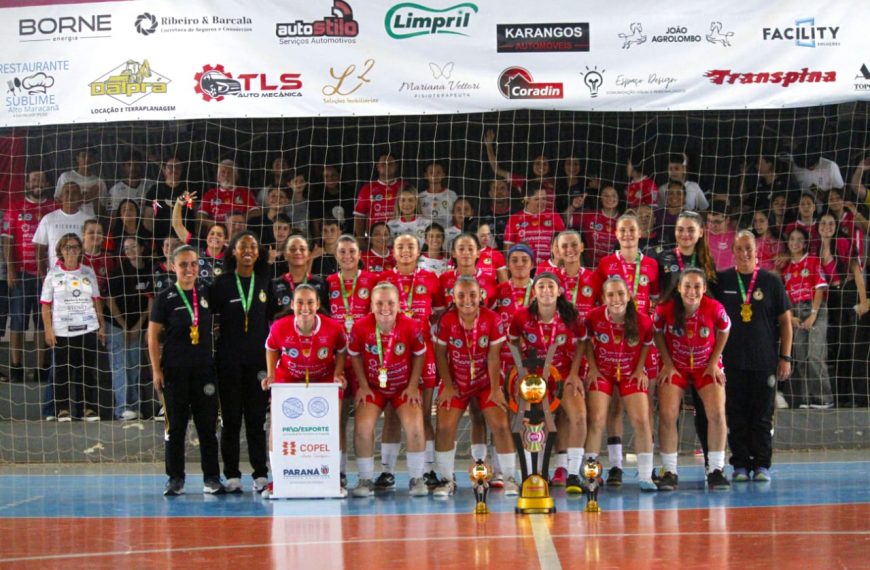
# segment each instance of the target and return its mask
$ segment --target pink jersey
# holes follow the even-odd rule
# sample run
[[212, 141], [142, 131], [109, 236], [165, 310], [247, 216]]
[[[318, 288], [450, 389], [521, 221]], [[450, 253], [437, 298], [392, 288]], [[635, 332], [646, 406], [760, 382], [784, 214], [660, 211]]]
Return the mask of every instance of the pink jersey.
[[733, 250], [732, 249], [736, 231], [732, 229], [729, 229], [720, 234], [715, 234], [709, 231], [704, 234], [707, 241], [711, 256], [714, 262], [714, 265], [717, 271], [724, 271], [734, 266]]
[[347, 340], [343, 326], [339, 322], [321, 315], [316, 315], [314, 328], [310, 335], [303, 335], [296, 328], [294, 315], [290, 315], [273, 322], [265, 344], [267, 350], [280, 352], [280, 356], [275, 375], [275, 383], [312, 382], [333, 382], [335, 370], [335, 355], [345, 351], [347, 347]]
[[756, 238], [758, 264], [761, 269], [772, 271], [776, 269], [776, 259], [784, 250], [784, 245], [782, 241], [774, 237], [765, 237]]
[[644, 176], [641, 180], [631, 182], [628, 186], [626, 192], [626, 198], [629, 206], [635, 208], [641, 205], [657, 206], [658, 196], [658, 187], [650, 177]]
[[[364, 362], [364, 368], [369, 386], [377, 392], [386, 396], [394, 396], [406, 389], [409, 384], [413, 357], [426, 354], [426, 346], [421, 329], [416, 321], [399, 313], [392, 332], [381, 335], [381, 343], [382, 357], [378, 349], [375, 314], [371, 314], [355, 323], [350, 336], [348, 351], [351, 356], [361, 356]], [[380, 366], [386, 367], [388, 380], [386, 388], [379, 388], [378, 378]]]
[[[443, 292], [439, 279], [434, 273], [421, 269], [416, 269], [413, 274], [406, 275], [400, 274], [396, 268], [381, 275], [381, 280], [389, 282], [396, 286], [399, 292], [399, 310], [404, 313], [411, 310], [415, 319], [425, 327], [435, 309], [445, 307], [445, 302]], [[429, 338], [428, 331], [425, 337]]]
[[391, 252], [384, 256], [382, 256], [372, 250], [369, 250], [361, 253], [361, 260], [364, 270], [377, 274], [383, 273], [392, 269], [395, 267], [396, 263]]
[[618, 246], [618, 241], [615, 232], [617, 219], [609, 217], [600, 211], [594, 212], [585, 212], [572, 214], [571, 226], [581, 232], [586, 250], [591, 251], [591, 260], [592, 266], [597, 267], [601, 260], [615, 250]]
[[782, 271], [782, 276], [788, 296], [793, 304], [804, 302], [812, 302], [816, 289], [829, 286], [821, 271], [821, 264], [818, 257], [805, 254], [798, 262], [790, 261]]
[[624, 330], [624, 324], [611, 322], [605, 306], [600, 306], [593, 309], [586, 315], [585, 322], [587, 333], [593, 348], [596, 364], [601, 374], [610, 381], [615, 381], [619, 375], [620, 381], [628, 381], [637, 366], [640, 354], [644, 346], [652, 347], [653, 341], [653, 322], [646, 314], [638, 313], [638, 326], [639, 338], [638, 342], [632, 343], [625, 339]]
[[[484, 307], [494, 308], [497, 292], [497, 283], [494, 277], [486, 276], [479, 268], [475, 276], [480, 287], [481, 301]], [[443, 292], [445, 304], [449, 304], [453, 302], [453, 289], [458, 276], [455, 269], [451, 269], [441, 274], [439, 279]]]
[[847, 277], [852, 275], [851, 266], [856, 257], [854, 248], [851, 240], [847, 238], [835, 238], [833, 241], [833, 249], [831, 261], [825, 264], [820, 258], [820, 271], [827, 282], [832, 286], [840, 286]]
[[365, 219], [369, 227], [378, 222], [387, 222], [395, 216], [395, 205], [398, 194], [407, 184], [402, 180], [398, 179], [388, 184], [376, 179], [365, 184], [360, 188], [354, 210], [354, 216]]
[[478, 269], [486, 276], [491, 278], [497, 281], [497, 273], [499, 270], [506, 269], [506, 262], [504, 257], [501, 252], [490, 247], [486, 247], [481, 249], [477, 264]]
[[717, 332], [727, 333], [730, 329], [731, 322], [723, 306], [716, 300], [704, 295], [698, 308], [692, 316], [686, 316], [684, 327], [677, 327], [674, 313], [676, 302], [671, 300], [657, 307], [655, 314], [655, 331], [663, 334], [666, 346], [673, 362], [678, 371], [702, 371], [708, 366], [716, 341]]
[[[329, 291], [330, 314], [337, 320], [344, 323], [348, 322], [353, 323], [354, 319], [362, 318], [371, 312], [371, 292], [375, 285], [380, 282], [379, 276], [368, 271], [358, 270], [355, 286], [353, 278], [343, 280], [343, 290], [342, 287], [340, 273], [332, 274], [326, 278]], [[344, 294], [347, 293], [346, 306]]]
[[[488, 370], [488, 354], [491, 346], [504, 343], [506, 339], [503, 325], [499, 316], [491, 310], [482, 307], [472, 329], [467, 329], [462, 325], [458, 311], [454, 308], [445, 313], [440, 320], [434, 341], [440, 345], [447, 347], [448, 361], [453, 382], [460, 396], [465, 396], [490, 385]], [[471, 371], [473, 362], [474, 372]]]
[[31, 202], [25, 198], [11, 201], [3, 218], [2, 237], [6, 237], [11, 241], [12, 257], [16, 265], [15, 270], [25, 272], [34, 275], [38, 273], [38, 265], [36, 255], [36, 245], [32, 241], [40, 221], [44, 215], [56, 210], [59, 206], [52, 200], [46, 200], [40, 203]]
[[652, 315], [652, 302], [656, 300], [660, 293], [660, 288], [658, 272], [658, 265], [655, 260], [640, 253], [640, 270], [638, 274], [636, 260], [626, 260], [622, 257], [621, 250], [607, 256], [599, 263], [597, 271], [597, 290], [601, 290], [602, 285], [609, 277], [616, 276], [622, 277], [628, 285], [629, 292], [635, 292], [635, 278], [637, 274], [639, 280], [636, 286], [636, 294], [633, 295], [639, 311], [648, 315]]
[[593, 270], [581, 266], [579, 272], [573, 276], [568, 276], [564, 268], [559, 268], [557, 275], [561, 278], [565, 297], [577, 308], [581, 320], [596, 305], [599, 300], [600, 294], [598, 290], [598, 281]]
[[539, 358], [544, 360], [550, 345], [554, 342], [558, 345], [552, 364], [559, 372], [562, 380], [566, 379], [570, 371], [571, 363], [575, 355], [577, 342], [584, 339], [586, 335], [585, 327], [578, 321], [568, 324], [564, 323], [557, 313], [551, 323], [542, 323], [536, 318], [531, 315], [528, 308], [521, 308], [514, 316], [509, 327], [508, 335], [511, 340], [522, 339], [524, 346], [523, 355], [528, 356], [529, 349], [535, 349]]
[[258, 207], [255, 197], [247, 187], [235, 187], [231, 189], [224, 189], [220, 187], [214, 187], [206, 192], [202, 198], [200, 212], [206, 215], [217, 222], [225, 223], [229, 215], [236, 212], [246, 214], [250, 210]]
[[553, 235], [565, 229], [562, 217], [553, 211], [547, 211], [537, 214], [533, 214], [524, 210], [513, 214], [509, 217], [504, 236], [504, 242], [507, 248], [511, 244], [523, 242], [529, 245], [534, 252], [537, 259], [546, 259], [550, 254], [550, 243]]

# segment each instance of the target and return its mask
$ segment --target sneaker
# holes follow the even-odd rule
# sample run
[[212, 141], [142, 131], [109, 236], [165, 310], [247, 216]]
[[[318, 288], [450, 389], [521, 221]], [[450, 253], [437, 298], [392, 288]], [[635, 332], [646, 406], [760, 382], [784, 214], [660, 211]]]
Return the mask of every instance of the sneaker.
[[417, 478], [411, 478], [409, 482], [409, 493], [411, 497], [429, 496], [429, 489], [426, 484], [426, 480], [425, 477], [421, 477]]
[[153, 422], [154, 421], [165, 421], [165, 408], [161, 407], [157, 414], [152, 417]]
[[360, 479], [357, 485], [352, 492], [353, 497], [360, 498], [364, 498], [373, 496], [374, 492], [375, 486], [374, 482], [370, 479]]
[[722, 469], [716, 469], [707, 474], [707, 487], [711, 490], [726, 490], [730, 489], [730, 484], [724, 474]]
[[178, 496], [184, 494], [184, 480], [182, 479], [172, 478], [167, 481], [163, 494], [165, 496]]
[[505, 484], [505, 480], [502, 473], [496, 473], [493, 477], [490, 482], [490, 487], [500, 489], [504, 488]]
[[57, 421], [57, 416], [52, 414], [49, 414], [44, 417], [44, 421], [51, 422]]
[[653, 468], [651, 474], [651, 480], [656, 483], [660, 480], [662, 471], [661, 473], [657, 468]]
[[24, 383], [24, 369], [20, 366], [10, 366], [8, 378], [10, 382], [15, 383]]
[[832, 402], [827, 402], [829, 403], [815, 404], [810, 404], [809, 407], [811, 409], [830, 409], [834, 408], [834, 403]]
[[203, 491], [204, 494], [215, 495], [226, 494], [226, 489], [222, 483], [217, 479], [212, 480], [204, 480]]
[[347, 487], [347, 477], [346, 473], [342, 472], [340, 474], [340, 487], [346, 489]]
[[753, 480], [759, 482], [770, 482], [772, 479], [769, 469], [761, 467], [754, 471]]
[[748, 482], [750, 479], [748, 470], [745, 468], [735, 468], [732, 475], [732, 481], [737, 482]]
[[451, 496], [455, 493], [456, 487], [455, 481], [445, 479], [440, 481], [438, 486], [434, 489], [432, 493], [434, 497], [447, 497]]
[[436, 487], [441, 483], [435, 471], [435, 470], [424, 473], [423, 478], [428, 488], [432, 488]]
[[566, 467], [558, 467], [554, 472], [552, 479], [551, 477], [550, 485], [554, 487], [563, 487], [566, 485], [568, 474]]
[[623, 483], [623, 470], [620, 468], [615, 466], [610, 468], [606, 482], [607, 486], [612, 487], [621, 487]]
[[274, 491], [272, 482], [268, 482], [270, 483], [267, 483], [260, 496], [264, 499], [271, 499]]
[[263, 493], [267, 487], [270, 487], [270, 483], [266, 477], [258, 477], [254, 479], [252, 488], [255, 493]]
[[62, 410], [57, 413], [57, 421], [60, 422], [71, 422], [72, 420], [70, 413], [68, 410]]
[[519, 485], [515, 478], [511, 476], [505, 479], [503, 488], [505, 496], [517, 496], [519, 493]]
[[395, 490], [396, 486], [395, 476], [392, 473], [382, 472], [374, 482], [374, 488], [380, 491]]
[[788, 409], [789, 405], [781, 391], [777, 391], [775, 397], [775, 405], [776, 409]]
[[655, 492], [659, 489], [656, 483], [650, 479], [648, 480], [639, 480], [639, 489], [643, 492]]
[[566, 483], [566, 493], [571, 494], [580, 494], [583, 492], [581, 479], [580, 479], [579, 475], [574, 474], [570, 474], [567, 478]]
[[659, 491], [675, 491], [678, 487], [678, 475], [673, 473], [667, 470], [660, 478], [656, 483]]
[[225, 487], [225, 492], [233, 494], [239, 494], [243, 493], [241, 482], [241, 478], [228, 478]]
[[799, 409], [810, 409], [810, 405], [808, 404], [801, 404], [797, 407], [799, 407]]
[[120, 415], [121, 419], [126, 421], [135, 420], [139, 418], [138, 412], [131, 410], [126, 410]]
[[83, 416], [84, 421], [89, 422], [96, 422], [100, 421], [100, 417], [97, 412], [92, 409], [86, 409], [84, 413], [84, 418]]

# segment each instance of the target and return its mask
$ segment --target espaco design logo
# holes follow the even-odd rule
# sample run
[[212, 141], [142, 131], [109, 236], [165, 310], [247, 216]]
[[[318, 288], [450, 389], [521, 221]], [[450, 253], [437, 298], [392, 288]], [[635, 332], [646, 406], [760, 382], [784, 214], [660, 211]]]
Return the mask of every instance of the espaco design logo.
[[406, 39], [426, 35], [446, 34], [467, 36], [467, 31], [471, 23], [472, 16], [478, 12], [478, 6], [470, 2], [466, 2], [442, 9], [434, 8], [411, 2], [405, 2], [393, 6], [387, 12], [385, 18], [385, 29], [389, 36], [395, 39]]

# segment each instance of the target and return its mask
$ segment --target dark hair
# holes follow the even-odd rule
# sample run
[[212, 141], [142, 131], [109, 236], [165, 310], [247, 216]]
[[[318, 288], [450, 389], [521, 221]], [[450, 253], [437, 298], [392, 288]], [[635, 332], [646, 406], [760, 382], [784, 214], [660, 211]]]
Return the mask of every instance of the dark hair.
[[673, 153], [669, 154], [668, 160], [669, 164], [679, 164], [688, 167], [689, 160], [687, 154], [683, 152]]
[[286, 214], [282, 213], [278, 213], [275, 217], [272, 222], [273, 226], [276, 223], [285, 223], [292, 226], [292, 220]]
[[602, 298], [609, 283], [619, 283], [625, 288], [629, 295], [630, 299], [626, 306], [626, 310], [624, 326], [625, 338], [626, 342], [634, 343], [639, 342], [640, 338], [639, 332], [638, 317], [636, 303], [626, 282], [622, 277], [615, 275], [605, 280], [602, 286]]
[[258, 252], [258, 256], [253, 269], [255, 274], [261, 275], [266, 273], [269, 267], [268, 258], [268, 251], [264, 248], [256, 234], [250, 230], [246, 230], [237, 234], [231, 239], [227, 245], [227, 254], [224, 258], [224, 270], [225, 274], [231, 274], [235, 272], [237, 267], [237, 262], [234, 255], [234, 251], [239, 241], [245, 237], [250, 237], [254, 239], [257, 245]]
[[699, 275], [707, 288], [707, 279], [704, 271], [699, 268], [691, 267], [686, 267], [680, 274], [677, 284], [670, 293], [670, 298], [674, 303], [674, 313], [675, 323], [678, 328], [685, 328], [686, 310], [682, 298], [679, 292], [679, 286], [687, 275]]
[[692, 220], [701, 228], [702, 234], [695, 246], [695, 250], [697, 253], [697, 258], [708, 282], [716, 282], [717, 278], [716, 267], [704, 233], [704, 221], [701, 215], [696, 212], [689, 210], [685, 210], [679, 214], [677, 220], [684, 218]]
[[[432, 222], [425, 230], [424, 235], [428, 235], [429, 232], [433, 230], [437, 231], [441, 233], [442, 237], [446, 239], [446, 233], [444, 227], [440, 224], [436, 222]], [[425, 242], [421, 250], [421, 254], [425, 253], [429, 253], [429, 244]]]
[[803, 236], [804, 240], [803, 252], [805, 253], [808, 251], [810, 244], [810, 235], [808, 231], [803, 228], [798, 226], [791, 229], [791, 230], [786, 238], [789, 239], [792, 234], [796, 232], [800, 233]]
[[752, 212], [751, 231], [756, 235], [757, 239], [765, 236], [759, 234], [754, 227], [754, 217], [759, 214], [763, 215], [767, 220], [768, 226], [768, 230], [773, 236], [773, 229], [775, 226], [775, 220], [773, 219], [773, 215], [771, 211], [757, 210], [758, 211]]
[[[81, 237], [77, 234], [73, 232], [62, 235], [55, 244], [55, 253], [58, 258], [62, 259], [63, 257], [62, 249], [69, 241], [74, 240], [79, 244], [80, 249], [83, 248], [83, 242]], [[79, 253], [79, 261], [82, 257], [82, 250]]]
[[222, 222], [214, 222], [206, 233], [207, 235], [211, 230], [211, 229], [215, 227], [219, 227], [223, 230], [225, 238], [225, 239], [229, 239], [229, 234], [227, 226]]
[[479, 239], [474, 233], [468, 232], [463, 232], [455, 237], [451, 245], [451, 254], [454, 249], [455, 251], [456, 243], [461, 239], [471, 239], [475, 244], [479, 252], [481, 248]]
[[669, 189], [673, 186], [678, 188], [680, 190], [685, 194], [686, 190], [686, 185], [682, 181], [675, 179], [669, 179], [666, 188]]
[[340, 223], [336, 218], [332, 217], [327, 217], [322, 219], [322, 227], [329, 225], [339, 226], [340, 228]]
[[628, 160], [632, 166], [633, 169], [639, 173], [645, 175], [647, 170], [647, 159], [645, 153], [640, 149], [636, 149], [631, 152]]
[[199, 252], [193, 247], [185, 244], [178, 247], [172, 252], [171, 257], [172, 262], [175, 263], [178, 256], [184, 253], [190, 252], [194, 253], [199, 258]]
[[[561, 283], [556, 279], [556, 283], [560, 287], [560, 291], [556, 301], [556, 309], [562, 321], [566, 325], [570, 325], [578, 319], [579, 314], [576, 308], [565, 296], [563, 291], [561, 291]], [[540, 316], [538, 305], [537, 296], [529, 303], [529, 314], [538, 319]], [[553, 277], [545, 273], [536, 277], [534, 283], [541, 279], [552, 279]]]

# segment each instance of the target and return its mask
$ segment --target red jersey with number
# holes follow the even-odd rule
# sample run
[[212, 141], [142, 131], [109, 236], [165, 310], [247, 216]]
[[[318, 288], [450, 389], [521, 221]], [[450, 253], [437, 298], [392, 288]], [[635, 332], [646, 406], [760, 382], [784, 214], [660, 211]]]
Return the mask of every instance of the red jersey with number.
[[576, 343], [586, 337], [586, 329], [579, 320], [572, 323], [564, 323], [557, 312], [550, 323], [542, 323], [536, 318], [531, 315], [528, 308], [518, 310], [511, 322], [508, 333], [509, 339], [522, 339], [524, 347], [523, 354], [527, 357], [530, 350], [535, 349], [539, 358], [543, 361], [551, 344], [555, 343], [558, 347], [556, 351], [551, 365], [558, 370], [562, 380], [566, 379], [570, 371], [570, 366], [576, 351]]
[[648, 315], [652, 315], [652, 301], [656, 300], [660, 293], [660, 288], [658, 274], [658, 265], [653, 258], [640, 254], [640, 272], [637, 271], [637, 259], [627, 260], [622, 256], [622, 252], [618, 251], [605, 257], [598, 265], [597, 276], [599, 289], [608, 278], [614, 276], [621, 276], [628, 285], [629, 292], [634, 292], [635, 278], [637, 274], [638, 280], [635, 298], [638, 310]]
[[656, 207], [658, 199], [658, 187], [650, 177], [644, 176], [641, 180], [631, 182], [628, 186], [626, 192], [626, 199], [629, 206], [635, 208], [641, 205], [646, 205]]
[[36, 245], [32, 241], [40, 221], [44, 215], [56, 210], [59, 206], [52, 200], [46, 200], [40, 203], [32, 202], [23, 197], [17, 200], [11, 201], [3, 217], [2, 237], [10, 238], [12, 251], [12, 257], [16, 265], [15, 269], [34, 275], [38, 273], [38, 265], [36, 257]]
[[552, 211], [546, 211], [535, 215], [524, 210], [511, 215], [508, 220], [504, 235], [504, 244], [513, 244], [524, 242], [529, 245], [534, 252], [536, 259], [546, 259], [550, 254], [550, 243], [553, 235], [565, 229], [563, 221], [560, 215]]
[[506, 262], [504, 257], [501, 252], [490, 247], [481, 249], [477, 263], [477, 267], [482, 274], [497, 281], [497, 272], [502, 269], [506, 269]]
[[380, 274], [393, 269], [396, 265], [395, 259], [393, 257], [392, 253], [388, 253], [385, 257], [371, 250], [369, 250], [361, 253], [361, 260], [364, 270], [368, 271], [375, 274]]
[[[485, 275], [482, 271], [478, 270], [475, 277], [480, 287], [481, 301], [483, 307], [493, 308], [495, 303], [497, 292], [497, 283], [494, 277]], [[458, 277], [455, 268], [442, 273], [439, 277], [444, 296], [445, 304], [449, 304], [453, 302], [453, 289]]]
[[673, 299], [657, 307], [655, 313], [655, 331], [663, 334], [667, 348], [676, 368], [681, 371], [697, 371], [706, 369], [715, 344], [717, 332], [727, 333], [730, 329], [731, 322], [723, 306], [716, 300], [704, 295], [698, 308], [692, 316], [686, 316], [684, 327], [676, 326], [675, 309], [676, 303]]
[[207, 215], [217, 222], [225, 223], [228, 216], [233, 213], [238, 212], [245, 214], [250, 210], [258, 207], [255, 197], [247, 187], [234, 187], [230, 189], [226, 189], [219, 187], [214, 187], [206, 192], [201, 201], [200, 212]]
[[591, 263], [593, 267], [597, 267], [601, 260], [615, 250], [618, 246], [618, 241], [615, 234], [617, 217], [611, 218], [600, 211], [590, 212], [573, 213], [571, 220], [571, 226], [581, 232], [586, 250], [591, 252]]
[[409, 310], [413, 311], [414, 318], [425, 326], [429, 323], [430, 318], [436, 308], [441, 308], [445, 306], [443, 291], [438, 277], [433, 273], [423, 269], [416, 269], [413, 274], [406, 275], [400, 274], [396, 268], [381, 275], [381, 280], [390, 282], [398, 288], [399, 294], [399, 310], [403, 313]]
[[[412, 357], [426, 354], [426, 346], [422, 330], [417, 321], [399, 313], [393, 330], [388, 334], [381, 333], [381, 346], [384, 356], [379, 358], [375, 315], [371, 314], [356, 322], [351, 332], [348, 351], [351, 356], [362, 356], [368, 384], [374, 390], [386, 396], [396, 395], [408, 387], [410, 379]], [[382, 364], [387, 370], [387, 388], [380, 388], [378, 375]]]
[[[504, 343], [506, 339], [503, 325], [499, 316], [494, 311], [481, 307], [479, 315], [472, 329], [467, 329], [462, 325], [458, 310], [454, 308], [445, 313], [440, 319], [434, 342], [447, 347], [448, 361], [451, 375], [455, 387], [460, 395], [464, 396], [490, 386], [490, 379], [488, 373], [488, 354], [491, 346]], [[474, 367], [474, 374], [471, 373], [472, 363]]]
[[[528, 306], [534, 298], [535, 294], [531, 279], [530, 278], [528, 286], [516, 287], [511, 280], [498, 284], [496, 297], [495, 310], [500, 317], [505, 328], [507, 330], [515, 314], [521, 309]], [[510, 369], [514, 364], [508, 343], [504, 343], [501, 350], [502, 368], [506, 371]]]
[[[381, 280], [378, 275], [364, 270], [359, 270], [356, 279], [343, 279], [343, 290], [341, 280], [341, 273], [330, 274], [326, 279], [329, 292], [330, 313], [337, 321], [344, 323], [348, 314], [352, 319], [362, 318], [371, 312], [371, 291]], [[347, 294], [347, 306], [345, 306], [344, 294]]]
[[365, 219], [369, 227], [373, 224], [379, 222], [387, 222], [395, 216], [395, 205], [398, 194], [407, 184], [402, 180], [398, 179], [389, 184], [376, 180], [366, 183], [360, 188], [354, 210], [354, 215]]
[[334, 382], [335, 356], [347, 349], [347, 340], [343, 326], [331, 318], [315, 314], [315, 325], [310, 335], [303, 335], [295, 327], [295, 315], [290, 315], [275, 321], [272, 325], [265, 344], [267, 350], [280, 352], [279, 359], [275, 374], [275, 383], [284, 383], [305, 382], [307, 377], [308, 382]]
[[602, 375], [609, 380], [616, 381], [618, 368], [620, 380], [628, 381], [637, 366], [640, 354], [644, 346], [651, 347], [653, 343], [653, 322], [646, 314], [638, 313], [638, 328], [639, 338], [637, 342], [631, 343], [625, 339], [624, 323], [615, 323], [611, 321], [605, 306], [598, 306], [588, 313], [585, 319], [585, 324], [588, 336], [592, 345], [597, 366]]
[[822, 273], [820, 261], [818, 257], [806, 254], [797, 262], [789, 261], [781, 273], [789, 299], [794, 304], [805, 302], [812, 302], [816, 289], [829, 286]]
[[564, 289], [564, 295], [578, 310], [580, 319], [583, 319], [588, 312], [596, 305], [599, 299], [598, 282], [595, 276], [595, 271], [584, 267], [580, 267], [579, 272], [573, 276], [568, 276], [564, 268], [559, 268], [557, 274], [562, 281], [562, 285]]

